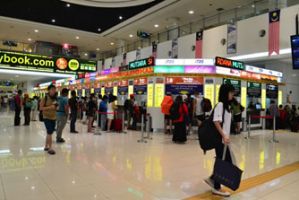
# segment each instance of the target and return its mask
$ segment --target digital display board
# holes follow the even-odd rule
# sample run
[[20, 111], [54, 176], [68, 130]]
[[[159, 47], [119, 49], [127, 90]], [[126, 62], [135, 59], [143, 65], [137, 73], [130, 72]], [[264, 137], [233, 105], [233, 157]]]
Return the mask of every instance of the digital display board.
[[278, 86], [269, 84], [267, 84], [266, 87], [266, 97], [272, 99], [277, 99], [278, 97]]
[[247, 96], [250, 97], [255, 97], [260, 98], [261, 96], [261, 83], [249, 82], [247, 82]]
[[292, 36], [291, 37], [291, 41], [292, 55], [293, 69], [299, 70], [299, 35], [294, 35]]
[[246, 68], [244, 63], [239, 61], [232, 60], [225, 58], [220, 57], [216, 57], [215, 60], [215, 64], [216, 66], [220, 66], [224, 67], [237, 69], [241, 70], [245, 70], [245, 68]]
[[141, 68], [153, 66], [155, 65], [155, 59], [152, 57], [144, 59], [143, 59], [131, 62], [130, 61], [128, 68], [129, 66], [129, 70], [131, 70]]

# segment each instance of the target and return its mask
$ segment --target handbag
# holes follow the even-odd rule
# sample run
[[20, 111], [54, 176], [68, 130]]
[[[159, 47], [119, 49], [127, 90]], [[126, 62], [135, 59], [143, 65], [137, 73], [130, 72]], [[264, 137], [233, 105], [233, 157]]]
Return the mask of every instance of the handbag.
[[[214, 109], [213, 111], [209, 117], [209, 118], [202, 122], [201, 126], [199, 127], [198, 132], [199, 142], [200, 146], [204, 152], [205, 154], [206, 152], [206, 151], [214, 149], [218, 144], [222, 142], [222, 138], [217, 129], [215, 125], [213, 120], [214, 116]], [[221, 127], [222, 125], [223, 127], [225, 110], [223, 110]]]
[[216, 158], [216, 161], [214, 165], [213, 178], [214, 181], [219, 183], [233, 190], [234, 191], [238, 189], [240, 185], [242, 175], [243, 171], [233, 164], [229, 162], [225, 161], [226, 154], [228, 146], [226, 144], [224, 147], [223, 155], [222, 159]]

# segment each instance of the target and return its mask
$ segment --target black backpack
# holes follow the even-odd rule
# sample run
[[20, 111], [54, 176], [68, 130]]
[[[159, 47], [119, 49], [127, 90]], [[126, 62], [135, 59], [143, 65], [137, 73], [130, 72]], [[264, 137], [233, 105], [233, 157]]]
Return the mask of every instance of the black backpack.
[[[203, 121], [201, 125], [198, 130], [199, 143], [202, 150], [206, 153], [206, 151], [214, 149], [218, 144], [222, 142], [222, 138], [217, 129], [215, 125], [213, 120], [214, 116], [214, 109], [212, 113], [207, 120]], [[222, 121], [221, 125], [223, 127], [225, 110], [223, 109]]]
[[176, 120], [180, 118], [180, 112], [179, 114], [180, 105], [176, 103], [173, 103], [173, 104], [170, 109], [170, 116], [172, 120]]

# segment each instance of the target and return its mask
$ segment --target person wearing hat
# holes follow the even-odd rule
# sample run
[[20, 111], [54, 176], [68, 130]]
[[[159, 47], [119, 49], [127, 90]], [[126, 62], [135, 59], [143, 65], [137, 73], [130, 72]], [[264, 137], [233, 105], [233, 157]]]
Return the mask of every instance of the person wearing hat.
[[58, 105], [56, 95], [56, 87], [53, 85], [49, 85], [48, 88], [48, 94], [41, 100], [40, 105], [40, 110], [42, 111], [43, 115], [44, 123], [46, 128], [47, 134], [44, 151], [46, 151], [49, 153], [47, 154], [53, 155], [57, 153], [52, 149], [52, 134], [54, 133], [56, 124], [56, 113]]

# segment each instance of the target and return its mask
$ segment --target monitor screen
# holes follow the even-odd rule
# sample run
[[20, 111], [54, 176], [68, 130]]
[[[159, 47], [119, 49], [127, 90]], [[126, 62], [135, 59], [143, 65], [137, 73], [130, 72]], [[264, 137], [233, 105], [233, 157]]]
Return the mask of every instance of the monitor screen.
[[299, 35], [295, 35], [291, 36], [291, 43], [292, 53], [293, 69], [295, 69], [299, 70]]
[[257, 110], [261, 110], [261, 104], [256, 104], [256, 108]]

